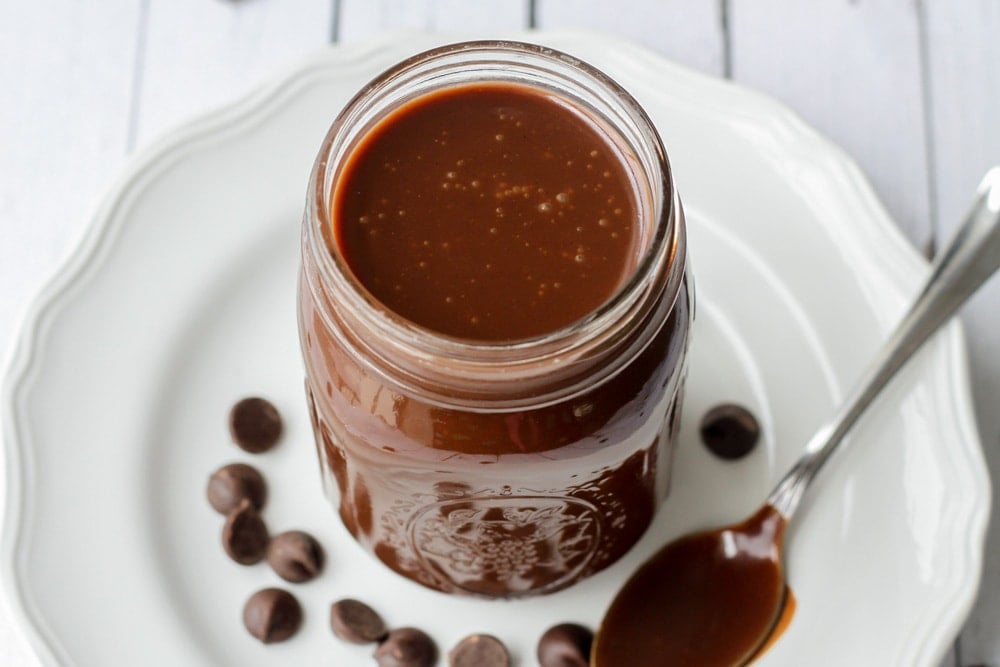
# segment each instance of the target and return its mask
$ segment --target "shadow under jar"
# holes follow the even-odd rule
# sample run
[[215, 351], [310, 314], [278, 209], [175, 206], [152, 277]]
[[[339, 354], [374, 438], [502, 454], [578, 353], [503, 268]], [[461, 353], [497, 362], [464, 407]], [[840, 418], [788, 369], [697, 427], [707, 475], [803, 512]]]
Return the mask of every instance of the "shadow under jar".
[[685, 221], [662, 144], [648, 118], [631, 96], [600, 71], [564, 54], [520, 42], [471, 42], [434, 49], [402, 62], [375, 79], [339, 114], [323, 144], [310, 181], [304, 221], [299, 313], [308, 400], [327, 492], [351, 535], [397, 573], [437, 590], [505, 598], [559, 590], [615, 562], [640, 538], [667, 492], [693, 304], [686, 272]]

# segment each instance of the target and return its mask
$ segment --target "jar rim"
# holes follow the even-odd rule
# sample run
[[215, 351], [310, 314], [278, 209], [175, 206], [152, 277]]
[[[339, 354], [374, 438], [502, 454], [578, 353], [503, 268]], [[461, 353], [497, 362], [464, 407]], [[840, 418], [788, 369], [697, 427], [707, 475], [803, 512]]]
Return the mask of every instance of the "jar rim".
[[[414, 358], [419, 365], [433, 364], [436, 359], [446, 359], [454, 372], [472, 379], [485, 373], [563, 361], [605, 344], [611, 329], [650, 295], [650, 276], [667, 276], [658, 299], [666, 299], [672, 308], [680, 289], [686, 261], [686, 247], [683, 220], [667, 154], [651, 119], [628, 91], [599, 69], [571, 55], [541, 45], [516, 41], [481, 40], [450, 44], [415, 54], [379, 74], [350, 100], [336, 118], [323, 142], [311, 176], [303, 235], [322, 278], [335, 287], [353, 316], [362, 319], [383, 337], [382, 343]], [[644, 163], [639, 170], [650, 191], [650, 233], [631, 273], [607, 300], [585, 316], [562, 327], [534, 336], [510, 340], [484, 340], [455, 337], [420, 325], [383, 306], [356, 278], [346, 261], [325, 236], [332, 231], [332, 178], [355, 146], [338, 146], [344, 126], [357, 121], [365, 108], [384, 91], [426, 73], [468, 64], [473, 57], [480, 62], [500, 63], [512, 67], [548, 66], [546, 73], [567, 77], [567, 83], [583, 87], [617, 109], [640, 132], [654, 169], [651, 174]], [[394, 105], [355, 134], [359, 138], [372, 128]], [[332, 315], [320, 307], [323, 318]], [[495, 80], [479, 78], [476, 82]], [[630, 141], [626, 147], [635, 150]]]

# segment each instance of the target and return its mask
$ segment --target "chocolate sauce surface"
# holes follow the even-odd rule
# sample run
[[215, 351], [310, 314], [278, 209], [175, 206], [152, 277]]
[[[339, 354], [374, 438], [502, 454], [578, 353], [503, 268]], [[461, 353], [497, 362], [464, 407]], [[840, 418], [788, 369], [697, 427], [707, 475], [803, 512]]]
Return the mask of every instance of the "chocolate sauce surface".
[[485, 341], [523, 339], [555, 331], [589, 314], [612, 296], [635, 268], [639, 242], [638, 197], [621, 151], [588, 116], [555, 94], [510, 83], [478, 83], [447, 88], [412, 100], [390, 113], [359, 141], [337, 180], [332, 203], [333, 236], [347, 264], [363, 286], [388, 309], [417, 324], [450, 336]]
[[592, 657], [592, 667], [652, 667], [660, 665], [710, 667], [732, 667], [745, 664], [759, 654], [766, 638], [787, 626], [795, 603], [786, 606], [786, 592], [779, 551], [786, 521], [772, 506], [767, 505], [739, 525], [682, 537], [661, 549], [634, 574], [615, 598], [600, 627]]

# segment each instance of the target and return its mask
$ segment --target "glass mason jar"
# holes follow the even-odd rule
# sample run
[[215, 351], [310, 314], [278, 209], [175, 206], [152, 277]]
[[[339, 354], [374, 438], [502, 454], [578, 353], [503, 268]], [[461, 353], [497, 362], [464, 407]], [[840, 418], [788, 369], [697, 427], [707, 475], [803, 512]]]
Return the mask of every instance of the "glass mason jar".
[[[559, 590], [615, 562], [640, 538], [667, 492], [693, 305], [686, 269], [685, 221], [662, 144], [648, 117], [628, 93], [600, 71], [564, 54], [533, 45], [507, 42], [472, 42], [438, 48], [399, 63], [366, 86], [341, 112], [323, 143], [311, 177], [303, 227], [299, 314], [307, 393], [326, 490], [350, 533], [395, 572], [437, 590], [505, 598]], [[636, 270], [609, 300], [579, 321], [541, 336], [507, 342], [476, 341], [445, 336], [412, 323], [382, 306], [355, 278], [334, 239], [332, 193], [351, 152], [380, 119], [410, 100], [446, 87], [485, 81], [529, 86], [556, 95], [601, 127], [617, 146], [638, 192], [639, 246]]]

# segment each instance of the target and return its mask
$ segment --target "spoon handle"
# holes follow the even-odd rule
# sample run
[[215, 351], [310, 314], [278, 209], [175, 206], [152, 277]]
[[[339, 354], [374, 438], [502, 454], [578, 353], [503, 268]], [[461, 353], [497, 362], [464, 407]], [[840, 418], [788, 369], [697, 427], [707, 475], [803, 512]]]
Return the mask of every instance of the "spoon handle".
[[777, 485], [768, 498], [768, 503], [788, 519], [794, 513], [805, 491], [818, 471], [837, 448], [844, 437], [888, 382], [915, 352], [955, 311], [972, 294], [1000, 267], [1000, 166], [991, 169], [982, 180], [972, 207], [961, 227], [945, 250], [939, 253], [923, 289], [865, 374], [831, 420], [820, 428], [809, 441], [802, 456]]

